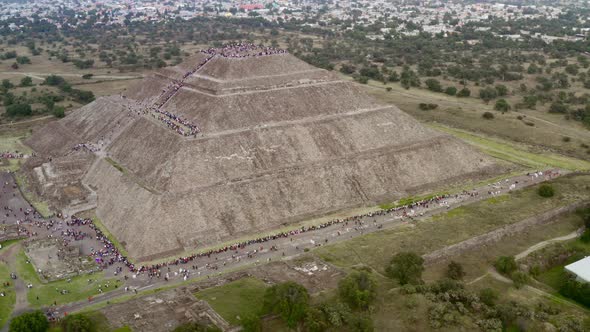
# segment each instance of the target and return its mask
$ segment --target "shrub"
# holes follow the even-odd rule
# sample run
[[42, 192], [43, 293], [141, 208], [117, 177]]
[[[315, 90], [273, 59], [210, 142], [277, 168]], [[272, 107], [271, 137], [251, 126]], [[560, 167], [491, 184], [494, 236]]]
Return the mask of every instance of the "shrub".
[[471, 92], [468, 88], [464, 87], [464, 88], [460, 90], [457, 94], [457, 97], [469, 97], [471, 93]]
[[572, 299], [586, 306], [590, 306], [590, 284], [586, 283], [582, 283], [575, 280], [573, 276], [570, 276], [563, 280], [560, 288], [559, 293], [564, 296]]
[[505, 85], [499, 84], [500, 85], [496, 85], [495, 88], [498, 96], [506, 96], [508, 93], [508, 89]]
[[262, 331], [262, 323], [260, 317], [256, 315], [248, 315], [250, 316], [243, 317], [241, 320], [242, 327], [242, 331], [247, 332], [258, 332]]
[[356, 271], [351, 273], [339, 282], [338, 289], [341, 298], [353, 308], [367, 309], [376, 298], [377, 288], [376, 282], [371, 274], [365, 271]]
[[590, 243], [590, 228], [586, 228], [584, 232], [580, 238], [581, 241], [585, 243]]
[[444, 92], [448, 95], [455, 96], [457, 93], [457, 88], [453, 86], [449, 86], [451, 87], [447, 87]]
[[55, 107], [53, 110], [53, 115], [57, 118], [61, 118], [65, 117], [65, 111], [64, 107]]
[[32, 78], [28, 76], [25, 77], [20, 80], [20, 85], [23, 87], [28, 87], [33, 85]]
[[280, 315], [288, 327], [294, 328], [305, 318], [309, 305], [309, 295], [306, 289], [302, 286], [294, 282], [287, 282], [275, 285], [269, 288], [265, 291], [263, 305], [265, 311], [274, 313]]
[[569, 112], [569, 110], [568, 106], [560, 102], [555, 102], [551, 104], [549, 110], [550, 113], [564, 113], [564, 114]]
[[49, 327], [49, 323], [44, 313], [38, 310], [33, 312], [23, 314], [12, 319], [9, 326], [9, 332], [43, 332], [47, 331]]
[[422, 110], [426, 111], [429, 110], [433, 110], [437, 108], [439, 106], [436, 104], [432, 104], [420, 103], [419, 105], [419, 109]]
[[553, 197], [555, 193], [554, 187], [548, 184], [542, 184], [538, 189], [538, 195], [546, 198]]
[[494, 306], [496, 301], [498, 298], [498, 293], [494, 290], [490, 288], [484, 288], [486, 289], [482, 289], [479, 293], [480, 300], [485, 304], [489, 306]]
[[62, 319], [60, 324], [64, 332], [91, 332], [96, 331], [96, 327], [92, 320], [85, 316], [81, 314], [72, 314], [74, 315], [69, 315]]
[[479, 92], [479, 97], [486, 102], [486, 103], [495, 98], [498, 96], [497, 93], [496, 89], [489, 87], [488, 87], [481, 89]]
[[11, 117], [24, 116], [28, 116], [32, 115], [32, 109], [30, 105], [28, 104], [12, 104], [6, 107], [6, 111], [7, 115]]
[[362, 84], [367, 84], [369, 80], [369, 78], [365, 76], [359, 76], [357, 79], [358, 82]]
[[502, 256], [498, 258], [494, 264], [494, 267], [500, 272], [504, 274], [509, 275], [513, 272], [517, 270], [517, 265], [514, 256]]
[[525, 285], [529, 278], [527, 274], [521, 271], [516, 271], [511, 274], [511, 279], [513, 280], [515, 287], [519, 289], [524, 285]]
[[571, 140], [571, 138], [567, 136], [563, 136], [565, 137], [562, 137], [562, 141], [565, 142], [570, 142]]
[[386, 87], [386, 91], [389, 92], [393, 91], [392, 90], [392, 87]]
[[448, 265], [446, 273], [447, 277], [454, 280], [461, 280], [465, 275], [462, 265], [454, 261], [451, 261]]
[[215, 326], [209, 325], [206, 326], [195, 322], [189, 322], [191, 323], [186, 323], [178, 326], [172, 331], [175, 332], [222, 332], [220, 331], [222, 330]]
[[484, 112], [482, 116], [484, 119], [488, 119], [489, 120], [494, 119], [494, 117], [495, 117], [493, 113], [489, 112], [485, 111], [487, 112]]
[[421, 277], [424, 269], [423, 265], [424, 261], [422, 257], [412, 252], [402, 252], [395, 255], [391, 260], [389, 265], [386, 269], [387, 274], [392, 278], [397, 280], [402, 285], [409, 284], [416, 284], [421, 283]]
[[442, 92], [443, 90], [441, 85], [439, 81], [431, 78], [426, 80], [425, 83], [428, 89], [435, 92]]
[[505, 99], [498, 99], [495, 104], [494, 109], [498, 111], [505, 112], [509, 111], [511, 108], [511, 107]]

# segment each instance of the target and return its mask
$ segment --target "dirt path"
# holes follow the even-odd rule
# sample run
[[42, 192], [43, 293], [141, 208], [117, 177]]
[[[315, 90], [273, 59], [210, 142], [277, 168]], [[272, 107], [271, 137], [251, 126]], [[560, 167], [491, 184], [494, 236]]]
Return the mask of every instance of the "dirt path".
[[573, 239], [581, 235], [584, 229], [583, 227], [567, 235], [555, 238], [540, 242], [530, 247], [524, 251], [516, 255], [514, 259], [519, 260], [526, 257], [531, 253], [547, 246], [554, 243], [561, 242]]

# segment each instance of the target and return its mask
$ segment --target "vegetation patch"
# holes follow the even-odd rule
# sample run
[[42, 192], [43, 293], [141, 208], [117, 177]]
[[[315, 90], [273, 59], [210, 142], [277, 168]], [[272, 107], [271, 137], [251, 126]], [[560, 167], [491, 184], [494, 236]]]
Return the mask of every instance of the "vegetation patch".
[[556, 167], [571, 170], [590, 170], [590, 162], [560, 155], [549, 152], [544, 152], [541, 154], [530, 152], [525, 146], [518, 146], [502, 140], [483, 137], [461, 130], [438, 125], [431, 125], [437, 129], [448, 133], [469, 143], [477, 147], [483, 152], [496, 158], [533, 168], [539, 168]]
[[122, 173], [125, 174], [127, 173], [124, 167], [122, 166], [112, 159], [108, 157], [106, 157], [105, 160], [115, 168]]
[[421, 254], [431, 252], [441, 248], [525, 219], [532, 216], [585, 199], [590, 198], [590, 193], [586, 187], [590, 182], [590, 175], [561, 177], [551, 182], [558, 194], [550, 198], [540, 198], [536, 192], [538, 185], [507, 194], [508, 199], [493, 203], [482, 201], [461, 207], [462, 211], [459, 215], [452, 211], [416, 223], [411, 226], [405, 225], [358, 237], [345, 242], [323, 246], [315, 250], [320, 257], [338, 266], [345, 267], [351, 267], [358, 264], [368, 265], [383, 273], [388, 260], [393, 254], [403, 251], [413, 251]]
[[207, 289], [197, 292], [195, 296], [209, 303], [211, 307], [232, 325], [242, 325], [241, 320], [246, 317], [257, 315], [262, 312], [263, 304], [263, 297], [265, 290], [268, 286], [259, 279], [248, 277], [250, 278], [243, 278], [221, 286]]
[[[0, 297], [0, 327], [4, 326], [11, 314], [14, 308], [16, 301], [16, 294], [14, 288], [13, 280], [9, 277], [11, 272], [6, 264], [0, 262], [0, 283], [1, 281], [0, 291], [5, 295]], [[4, 285], [7, 282], [11, 284], [8, 286]]]
[[99, 288], [104, 292], [112, 291], [122, 284], [115, 278], [107, 278], [103, 272], [77, 276], [69, 279], [56, 281], [47, 283], [42, 283], [33, 266], [22, 249], [16, 256], [16, 270], [17, 276], [23, 280], [26, 284], [32, 284], [32, 288], [28, 289], [27, 298], [30, 306], [36, 308], [53, 305], [57, 302], [58, 305], [73, 302], [80, 301], [100, 294]]

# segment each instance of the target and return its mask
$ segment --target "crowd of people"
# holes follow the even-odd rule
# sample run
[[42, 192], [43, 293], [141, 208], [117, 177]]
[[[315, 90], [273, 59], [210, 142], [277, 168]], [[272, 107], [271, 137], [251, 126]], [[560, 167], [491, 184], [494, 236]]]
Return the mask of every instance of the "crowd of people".
[[[153, 110], [152, 116], [157, 119], [164, 123], [168, 127], [172, 129], [182, 136], [192, 136], [200, 132], [199, 128], [191, 122], [171, 113], [158, 108]], [[179, 122], [182, 126], [178, 124]], [[157, 115], [153, 113], [159, 114]], [[184, 129], [187, 128], [188, 130]]]
[[25, 157], [26, 156], [22, 153], [17, 152], [19, 151], [11, 152], [6, 151], [4, 152], [0, 152], [0, 159], [21, 159]]
[[200, 51], [203, 53], [208, 54], [212, 56], [217, 55], [227, 58], [241, 58], [263, 56], [285, 54], [289, 53], [287, 51], [282, 49], [253, 44], [255, 43], [244, 43], [238, 42], [236, 43], [230, 43], [218, 48], [211, 48]]
[[73, 148], [73, 150], [78, 151], [83, 150], [87, 150], [91, 152], [96, 152], [100, 150], [100, 148], [93, 144], [89, 143], [78, 143], [80, 144], [76, 144]]
[[284, 54], [288, 52], [281, 49], [256, 45], [252, 43], [231, 43], [219, 48], [210, 48], [200, 52], [209, 55], [195, 67], [183, 74], [182, 80], [174, 80], [167, 86], [163, 90], [154, 106], [147, 109], [144, 113], [151, 113], [154, 118], [164, 123], [169, 128], [184, 136], [192, 136], [198, 134], [200, 131], [199, 127], [189, 121], [162, 109], [165, 104], [183, 87], [186, 79], [208, 63], [215, 55], [228, 58], [238, 58]]
[[414, 202], [410, 204], [354, 216], [340, 219], [335, 219], [318, 225], [306, 226], [286, 232], [281, 232], [271, 235], [241, 242], [228, 246], [178, 258], [170, 261], [146, 266], [144, 265], [137, 267], [120, 254], [108, 239], [105, 238], [105, 247], [109, 253], [110, 259], [106, 262], [110, 265], [118, 261], [125, 263], [131, 272], [141, 273], [156, 274], [161, 269], [165, 267], [182, 264], [186, 264], [204, 256], [209, 258], [213, 255], [246, 248], [251, 245], [259, 245], [264, 243], [282, 238], [288, 238], [300, 234], [315, 231], [339, 224], [357, 223], [364, 218], [385, 215], [394, 212], [398, 212], [405, 216], [414, 209], [419, 207], [428, 208], [430, 204], [435, 204], [443, 202], [450, 195], [443, 195], [441, 196], [435, 196], [431, 198]]
[[192, 136], [198, 134], [200, 131], [199, 127], [189, 121], [162, 109], [165, 104], [184, 86], [184, 81], [191, 75], [208, 63], [213, 57], [213, 54], [205, 59], [197, 66], [185, 73], [181, 81], [174, 80], [166, 87], [163, 90], [154, 106], [145, 110], [144, 113], [150, 113], [158, 120], [163, 122], [169, 128], [175, 131], [182, 136]]

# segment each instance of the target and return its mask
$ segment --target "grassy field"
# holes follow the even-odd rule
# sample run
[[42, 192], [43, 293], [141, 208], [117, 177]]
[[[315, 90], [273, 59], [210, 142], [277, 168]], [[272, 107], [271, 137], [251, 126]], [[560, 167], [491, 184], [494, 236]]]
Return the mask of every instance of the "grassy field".
[[[540, 242], [572, 233], [582, 226], [583, 222], [579, 215], [572, 213], [560, 216], [552, 223], [529, 229], [525, 232], [512, 236], [506, 237], [492, 244], [463, 253], [452, 258], [455, 262], [460, 262], [466, 273], [465, 280], [469, 281], [477, 278], [484, 274], [498, 256], [509, 256], [517, 254]], [[436, 280], [445, 276], [448, 261], [442, 261], [439, 263], [429, 265], [424, 272], [424, 280]]]
[[0, 243], [0, 247], [1, 245], [0, 251], [6, 250], [8, 248], [12, 245], [20, 241], [20, 239], [16, 239], [12, 240], [9, 240], [1, 242]]
[[346, 268], [361, 264], [367, 265], [378, 271], [383, 272], [387, 263], [394, 254], [401, 251], [414, 251], [421, 254], [429, 252], [473, 237], [561, 206], [590, 198], [590, 192], [587, 187], [590, 183], [590, 176], [586, 175], [571, 177], [564, 177], [556, 179], [552, 183], [557, 193], [554, 197], [548, 199], [539, 197], [536, 191], [536, 186], [511, 193], [509, 199], [495, 200], [486, 200], [465, 206], [457, 210], [418, 222], [414, 224], [405, 224], [399, 227], [365, 235], [348, 241], [318, 248], [314, 252], [322, 258], [338, 266]]
[[[549, 150], [583, 159], [588, 158], [590, 141], [590, 131], [578, 122], [564, 119], [562, 114], [549, 114], [543, 106], [536, 110], [528, 110], [511, 111], [503, 114], [493, 109], [494, 101], [486, 104], [479, 98], [459, 98], [429, 91], [425, 89], [413, 89], [406, 90], [396, 83], [384, 85], [378, 82], [370, 81], [365, 87], [368, 93], [381, 101], [394, 104], [407, 113], [424, 122], [441, 124], [507, 140], [511, 142], [518, 142], [533, 146], [538, 153], [543, 153]], [[421, 103], [430, 103], [438, 105], [437, 109], [430, 111], [423, 111], [417, 106]], [[495, 116], [493, 120], [482, 119], [483, 112], [492, 112]], [[392, 88], [389, 93], [385, 88]], [[569, 136], [569, 141], [563, 138]]]
[[[28, 263], [28, 258], [22, 249], [17, 255], [16, 260], [16, 268], [18, 276], [26, 283], [33, 283], [33, 288], [29, 289], [27, 293], [27, 298], [30, 306], [35, 308], [52, 305], [55, 301], [58, 305], [62, 304], [84, 300], [91, 296], [99, 295], [98, 288], [102, 286], [103, 293], [114, 289], [120, 285], [116, 278], [106, 278], [103, 272], [85, 275], [77, 276], [67, 280], [61, 280], [48, 283], [42, 283], [37, 274], [32, 264]], [[66, 290], [67, 294], [61, 294], [61, 290]], [[104, 286], [109, 283], [108, 289]]]
[[4, 326], [11, 314], [13, 310], [14, 306], [16, 302], [16, 296], [12, 279], [10, 279], [10, 271], [7, 265], [3, 263], [0, 263], [0, 283], [10, 282], [10, 286], [0, 286], [0, 291], [5, 293], [5, 297], [0, 297], [0, 327]]
[[263, 282], [255, 278], [245, 278], [217, 287], [206, 289], [195, 294], [197, 298], [204, 300], [209, 303], [213, 309], [232, 325], [240, 325], [240, 317], [246, 317], [251, 315], [255, 315], [260, 313], [262, 309], [263, 297], [267, 285]]
[[[26, 134], [16, 136], [7, 134], [8, 135], [0, 135], [0, 152], [17, 152], [26, 154], [30, 154], [31, 150], [22, 143], [22, 139], [26, 138]], [[0, 171], [11, 171], [13, 172], [19, 169], [21, 165], [24, 161], [23, 159], [2, 159], [0, 165]]]
[[565, 243], [564, 244], [567, 248], [576, 249], [580, 254], [571, 257], [562, 264], [553, 267], [539, 274], [539, 275], [534, 278], [550, 287], [553, 291], [557, 292], [560, 288], [561, 282], [566, 275], [565, 266], [574, 262], [581, 258], [585, 255], [590, 255], [590, 243], [585, 243], [578, 239], [573, 240]]
[[530, 149], [523, 145], [505, 141], [500, 139], [485, 137], [462, 130], [439, 125], [431, 125], [432, 127], [450, 134], [465, 141], [470, 144], [474, 145], [485, 153], [500, 159], [532, 168], [539, 168], [556, 167], [571, 170], [590, 170], [590, 162], [549, 152], [539, 153], [530, 152]]

